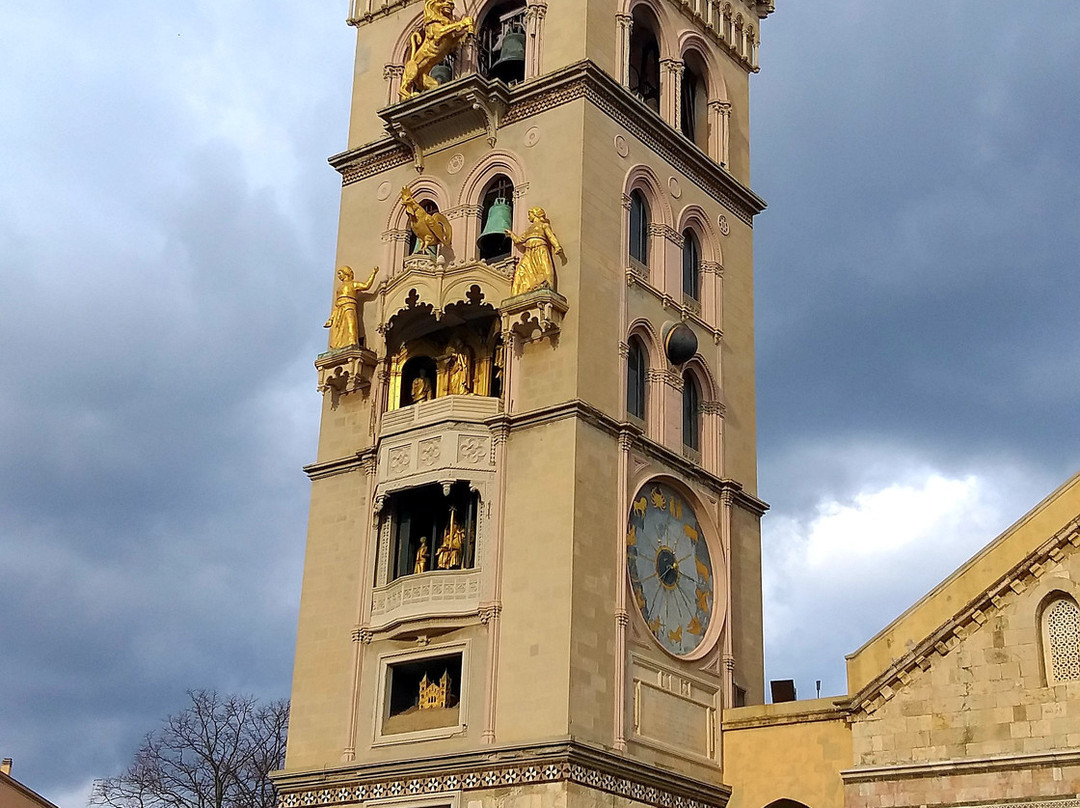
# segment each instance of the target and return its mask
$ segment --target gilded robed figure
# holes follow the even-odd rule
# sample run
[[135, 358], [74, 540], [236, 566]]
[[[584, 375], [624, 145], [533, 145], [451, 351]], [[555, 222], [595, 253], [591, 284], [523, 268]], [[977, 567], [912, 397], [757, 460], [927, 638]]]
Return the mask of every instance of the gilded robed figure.
[[362, 283], [355, 280], [354, 273], [350, 267], [344, 266], [337, 270], [337, 276], [340, 282], [331, 315], [323, 326], [330, 329], [329, 348], [333, 350], [363, 344], [360, 315], [361, 296], [372, 287], [379, 268], [375, 267], [367, 281]]
[[515, 245], [523, 250], [523, 254], [517, 265], [512, 282], [511, 295], [519, 295], [544, 286], [556, 292], [554, 256], [566, 257], [563, 250], [551, 227], [544, 208], [534, 207], [529, 210], [528, 217], [531, 224], [520, 236], [509, 230], [505, 231]]

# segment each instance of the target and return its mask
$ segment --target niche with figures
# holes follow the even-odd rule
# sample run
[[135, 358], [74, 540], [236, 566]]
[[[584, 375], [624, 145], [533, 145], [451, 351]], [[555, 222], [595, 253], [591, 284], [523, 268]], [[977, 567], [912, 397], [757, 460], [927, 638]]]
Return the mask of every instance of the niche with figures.
[[460, 724], [459, 715], [463, 666], [462, 654], [444, 655], [388, 665], [387, 703], [381, 732], [386, 735], [427, 730]]
[[440, 484], [427, 485], [394, 493], [389, 498], [385, 518], [390, 519], [391, 537], [390, 580], [433, 571], [470, 569], [475, 566], [479, 495], [464, 481], [452, 483], [447, 494]]
[[438, 319], [431, 306], [420, 305], [400, 312], [392, 318], [387, 336], [390, 355], [390, 372], [387, 409], [392, 410], [417, 404], [444, 396], [465, 395], [499, 397], [502, 393], [503, 350], [498, 316], [494, 308], [483, 302], [478, 287], [472, 287], [469, 300], [451, 304]]

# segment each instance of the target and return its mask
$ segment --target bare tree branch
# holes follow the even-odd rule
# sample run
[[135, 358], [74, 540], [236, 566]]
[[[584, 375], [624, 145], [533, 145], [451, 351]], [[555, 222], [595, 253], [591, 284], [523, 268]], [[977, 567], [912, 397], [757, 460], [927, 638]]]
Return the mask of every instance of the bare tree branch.
[[268, 774], [283, 766], [289, 707], [287, 699], [260, 705], [254, 698], [233, 695], [221, 696], [213, 691], [190, 691], [191, 704], [182, 711], [165, 719], [161, 727], [147, 735], [128, 770], [120, 775], [95, 782], [89, 805], [107, 808], [274, 808], [276, 796]]

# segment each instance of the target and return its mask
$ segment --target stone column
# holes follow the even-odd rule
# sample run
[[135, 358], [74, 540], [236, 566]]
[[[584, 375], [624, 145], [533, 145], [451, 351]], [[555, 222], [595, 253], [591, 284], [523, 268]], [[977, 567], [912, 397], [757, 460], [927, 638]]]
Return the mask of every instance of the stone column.
[[400, 100], [399, 95], [401, 80], [404, 70], [404, 65], [388, 64], [384, 66], [383, 75], [388, 84], [387, 93], [387, 106], [396, 103]]
[[675, 129], [679, 129], [680, 123], [681, 93], [682, 76], [684, 69], [684, 62], [676, 59], [662, 59], [660, 63], [661, 85], [661, 114], [665, 121]]
[[526, 35], [526, 53], [525, 80], [529, 79], [542, 74], [542, 63], [544, 36], [544, 22], [547, 11], [547, 4], [542, 0], [529, 0], [527, 5], [525, 21]]
[[633, 17], [628, 14], [618, 14], [616, 17], [617, 21], [619, 41], [619, 51], [617, 55], [617, 69], [620, 82], [625, 86], [629, 88], [630, 54], [630, 42], [633, 24]]
[[729, 157], [730, 129], [731, 102], [723, 100], [713, 100], [708, 102], [709, 118], [709, 146], [710, 156], [722, 166], [727, 168]]
[[633, 433], [624, 429], [618, 436], [619, 454], [619, 490], [617, 498], [616, 531], [615, 541], [616, 553], [616, 568], [620, 573], [616, 594], [615, 615], [615, 635], [614, 732], [614, 747], [616, 751], [625, 751], [627, 746], [625, 728], [626, 662], [626, 637], [629, 620], [626, 601], [626, 587], [621, 574], [626, 564], [626, 515], [629, 509], [629, 458]]

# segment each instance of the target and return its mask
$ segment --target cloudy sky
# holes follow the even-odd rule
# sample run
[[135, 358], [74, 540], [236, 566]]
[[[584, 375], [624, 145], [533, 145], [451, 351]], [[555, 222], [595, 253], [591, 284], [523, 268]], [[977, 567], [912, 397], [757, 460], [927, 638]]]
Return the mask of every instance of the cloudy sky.
[[[288, 693], [309, 487], [299, 468], [313, 458], [318, 410], [311, 360], [322, 349], [340, 183], [324, 159], [344, 147], [353, 40], [342, 0], [204, 0], [154, 4], [101, 0], [78, 10], [54, 0], [0, 4], [0, 547], [0, 754], [15, 758], [15, 776], [65, 808], [83, 805], [91, 780], [122, 770], [145, 732], [184, 703], [186, 689], [208, 687], [278, 698]], [[801, 696], [843, 692], [843, 657], [1078, 468], [1080, 241], [1080, 6], [1073, 0], [1042, 0], [1037, 17], [981, 2], [784, 0], [764, 27], [763, 70], [754, 80], [754, 188], [771, 203], [756, 225], [761, 493], [774, 506], [764, 526], [769, 677], [795, 677]]]

